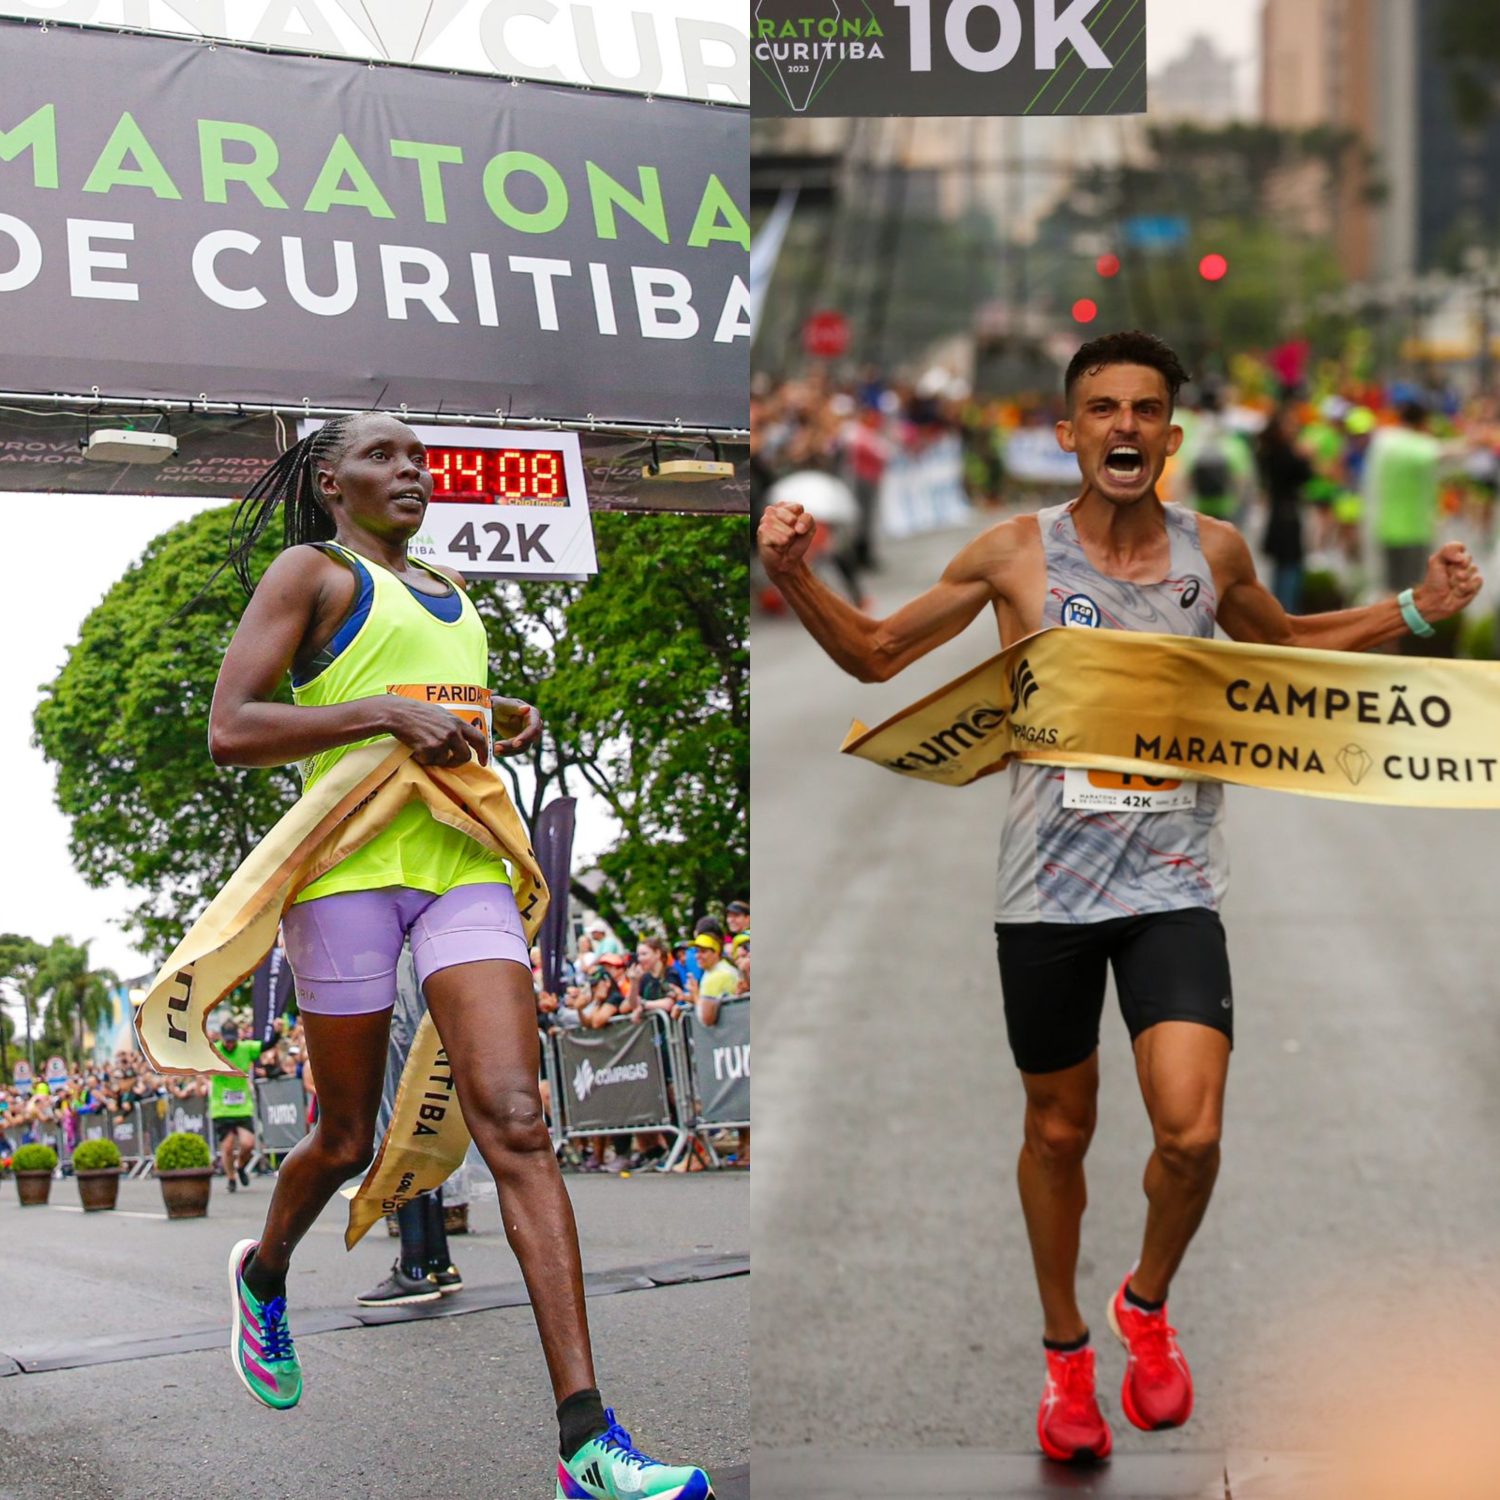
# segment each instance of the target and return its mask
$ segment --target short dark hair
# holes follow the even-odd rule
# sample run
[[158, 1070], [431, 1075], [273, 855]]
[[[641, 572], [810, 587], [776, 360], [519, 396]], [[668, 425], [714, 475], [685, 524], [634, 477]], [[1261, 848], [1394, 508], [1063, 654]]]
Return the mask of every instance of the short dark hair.
[[1398, 418], [1402, 424], [1415, 427], [1421, 425], [1426, 421], [1428, 414], [1426, 404], [1416, 398], [1404, 400], [1398, 407]]
[[1181, 387], [1191, 378], [1175, 352], [1159, 338], [1140, 330], [1129, 330], [1102, 335], [1083, 344], [1070, 361], [1064, 377], [1064, 394], [1070, 408], [1074, 387], [1081, 376], [1116, 364], [1135, 364], [1154, 368], [1163, 376], [1169, 392], [1169, 410], [1173, 408]]

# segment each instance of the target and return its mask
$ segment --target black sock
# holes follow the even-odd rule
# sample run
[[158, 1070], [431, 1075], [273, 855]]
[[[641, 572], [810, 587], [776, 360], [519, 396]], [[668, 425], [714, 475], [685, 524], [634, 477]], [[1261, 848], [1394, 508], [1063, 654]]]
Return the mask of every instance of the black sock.
[[257, 1255], [253, 1253], [243, 1272], [243, 1280], [250, 1291], [262, 1305], [277, 1297], [284, 1297], [286, 1289], [285, 1273], [273, 1273], [262, 1266]]
[[605, 1417], [601, 1395], [597, 1388], [586, 1388], [569, 1395], [557, 1408], [559, 1427], [560, 1456], [569, 1461], [584, 1444], [608, 1430], [609, 1425]]
[[1044, 1348], [1052, 1352], [1067, 1353], [1077, 1352], [1088, 1346], [1090, 1339], [1090, 1332], [1087, 1330], [1076, 1340], [1066, 1342], [1043, 1339]]
[[1147, 1301], [1134, 1292], [1127, 1281], [1124, 1291], [1124, 1298], [1132, 1306], [1149, 1313], [1159, 1312], [1165, 1305], [1165, 1299], [1155, 1302]]

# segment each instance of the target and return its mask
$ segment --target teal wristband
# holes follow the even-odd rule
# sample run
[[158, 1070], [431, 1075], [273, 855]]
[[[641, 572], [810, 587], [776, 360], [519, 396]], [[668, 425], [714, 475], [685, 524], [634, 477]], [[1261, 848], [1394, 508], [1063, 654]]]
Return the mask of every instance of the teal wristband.
[[1434, 627], [1423, 617], [1414, 604], [1413, 590], [1409, 588], [1399, 594], [1397, 600], [1404, 622], [1413, 633], [1421, 637], [1432, 637], [1435, 633]]

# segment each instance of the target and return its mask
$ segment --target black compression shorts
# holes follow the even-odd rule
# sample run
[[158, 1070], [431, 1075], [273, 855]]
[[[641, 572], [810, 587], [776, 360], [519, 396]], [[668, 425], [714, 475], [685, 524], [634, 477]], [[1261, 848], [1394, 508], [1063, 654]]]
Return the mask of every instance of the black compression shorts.
[[1232, 990], [1225, 937], [1218, 913], [1204, 908], [1187, 909], [1085, 923], [996, 923], [997, 945], [1007, 1031], [1016, 1066], [1026, 1073], [1050, 1073], [1082, 1063], [1097, 1049], [1108, 965], [1113, 967], [1121, 1008], [1132, 1042], [1154, 1023], [1171, 1020], [1197, 1022], [1221, 1031], [1233, 1042]]

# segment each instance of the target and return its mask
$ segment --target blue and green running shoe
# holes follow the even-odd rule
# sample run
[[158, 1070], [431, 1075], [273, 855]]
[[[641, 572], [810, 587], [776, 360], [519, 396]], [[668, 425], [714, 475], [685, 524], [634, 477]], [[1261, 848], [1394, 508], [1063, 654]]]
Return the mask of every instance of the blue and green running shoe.
[[558, 1463], [556, 1500], [713, 1500], [714, 1493], [707, 1475], [700, 1467], [669, 1467], [642, 1454], [633, 1446], [630, 1434], [616, 1422], [612, 1408], [604, 1413], [611, 1425], [606, 1432], [585, 1444], [570, 1460]]
[[273, 1297], [263, 1305], [243, 1282], [243, 1270], [258, 1242], [247, 1239], [236, 1243], [228, 1260], [232, 1302], [231, 1358], [240, 1380], [257, 1400], [274, 1409], [288, 1409], [297, 1404], [302, 1393], [302, 1373], [287, 1321], [285, 1296]]

